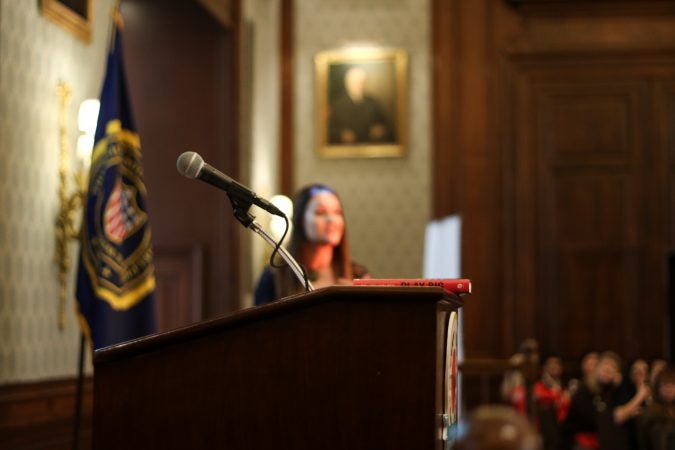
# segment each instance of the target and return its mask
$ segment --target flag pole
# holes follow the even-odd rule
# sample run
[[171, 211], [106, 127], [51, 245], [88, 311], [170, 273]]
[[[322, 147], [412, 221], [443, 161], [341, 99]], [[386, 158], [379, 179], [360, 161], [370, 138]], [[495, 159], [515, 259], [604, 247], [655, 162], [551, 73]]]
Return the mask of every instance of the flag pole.
[[109, 44], [108, 48], [111, 49], [113, 48], [115, 40], [115, 33], [118, 28], [121, 32], [124, 28], [124, 24], [121, 13], [121, 0], [116, 0], [110, 12], [110, 15], [112, 19], [112, 25], [110, 34], [109, 39]]
[[[84, 383], [84, 362], [86, 339], [85, 332], [80, 332], [80, 340], [76, 388], [75, 409], [74, 413], [73, 436], [73, 441], [72, 446], [73, 450], [78, 450], [80, 443], [80, 435], [81, 425]], [[113, 48], [115, 40], [114, 37], [117, 29], [123, 29], [123, 22], [120, 9], [121, 4], [121, 0], [116, 0], [111, 9], [110, 14], [112, 23], [108, 46], [109, 51]]]
[[80, 334], [80, 343], [78, 363], [78, 374], [76, 390], [75, 409], [73, 436], [73, 450], [78, 450], [80, 441], [81, 417], [83, 398], [84, 370], [84, 359], [85, 335], [82, 331]]

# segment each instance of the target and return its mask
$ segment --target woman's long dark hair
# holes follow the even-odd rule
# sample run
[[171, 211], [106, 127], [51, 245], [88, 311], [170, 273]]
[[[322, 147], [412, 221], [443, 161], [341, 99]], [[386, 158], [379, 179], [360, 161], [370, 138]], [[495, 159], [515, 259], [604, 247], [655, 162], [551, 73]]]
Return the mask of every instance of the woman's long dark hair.
[[[315, 183], [302, 188], [296, 195], [294, 199], [293, 217], [292, 222], [293, 226], [291, 238], [289, 245], [289, 251], [303, 267], [306, 262], [301, 260], [302, 256], [302, 246], [308, 242], [304, 221], [304, 217], [310, 200], [319, 193], [328, 192], [336, 196], [341, 203], [339, 195], [331, 188], [324, 184]], [[332, 267], [337, 278], [353, 279], [352, 266], [345, 225], [341, 241], [334, 249]], [[277, 293], [280, 298], [299, 292], [303, 288], [297, 280], [290, 269], [286, 266], [281, 270], [277, 285]]]

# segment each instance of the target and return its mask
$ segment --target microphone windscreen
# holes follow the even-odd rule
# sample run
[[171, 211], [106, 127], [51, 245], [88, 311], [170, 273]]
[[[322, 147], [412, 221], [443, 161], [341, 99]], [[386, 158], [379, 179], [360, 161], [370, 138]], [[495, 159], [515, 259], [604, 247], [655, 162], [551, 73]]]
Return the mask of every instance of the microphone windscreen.
[[203, 158], [199, 154], [195, 152], [183, 152], [179, 157], [177, 161], [177, 169], [179, 173], [186, 177], [191, 178], [197, 178], [202, 169], [204, 162]]

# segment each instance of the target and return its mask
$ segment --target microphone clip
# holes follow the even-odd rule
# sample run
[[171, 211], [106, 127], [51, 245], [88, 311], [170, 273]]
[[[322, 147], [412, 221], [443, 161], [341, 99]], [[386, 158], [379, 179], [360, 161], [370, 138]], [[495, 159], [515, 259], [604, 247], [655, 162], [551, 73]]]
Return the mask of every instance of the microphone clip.
[[243, 200], [241, 196], [233, 195], [229, 192], [227, 192], [227, 195], [230, 200], [232, 207], [234, 216], [245, 228], [249, 228], [256, 218], [249, 212], [252, 202]]

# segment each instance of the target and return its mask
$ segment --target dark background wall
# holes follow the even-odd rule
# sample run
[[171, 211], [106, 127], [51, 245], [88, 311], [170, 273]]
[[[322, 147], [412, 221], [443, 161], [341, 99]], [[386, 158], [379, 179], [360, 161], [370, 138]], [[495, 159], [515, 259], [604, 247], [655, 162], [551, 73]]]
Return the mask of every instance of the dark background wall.
[[131, 96], [134, 102], [137, 124], [142, 139], [145, 173], [149, 196], [157, 273], [160, 328], [166, 330], [231, 311], [239, 307], [239, 225], [232, 216], [232, 210], [226, 194], [198, 181], [184, 178], [176, 171], [176, 158], [185, 151], [196, 151], [210, 164], [237, 179], [239, 163], [238, 119], [239, 115], [239, 61], [238, 6], [233, 3], [230, 9], [231, 24], [223, 24], [196, 2], [175, 0], [159, 2], [148, 0], [128, 0], [122, 3], [122, 13], [125, 19], [125, 56]]

